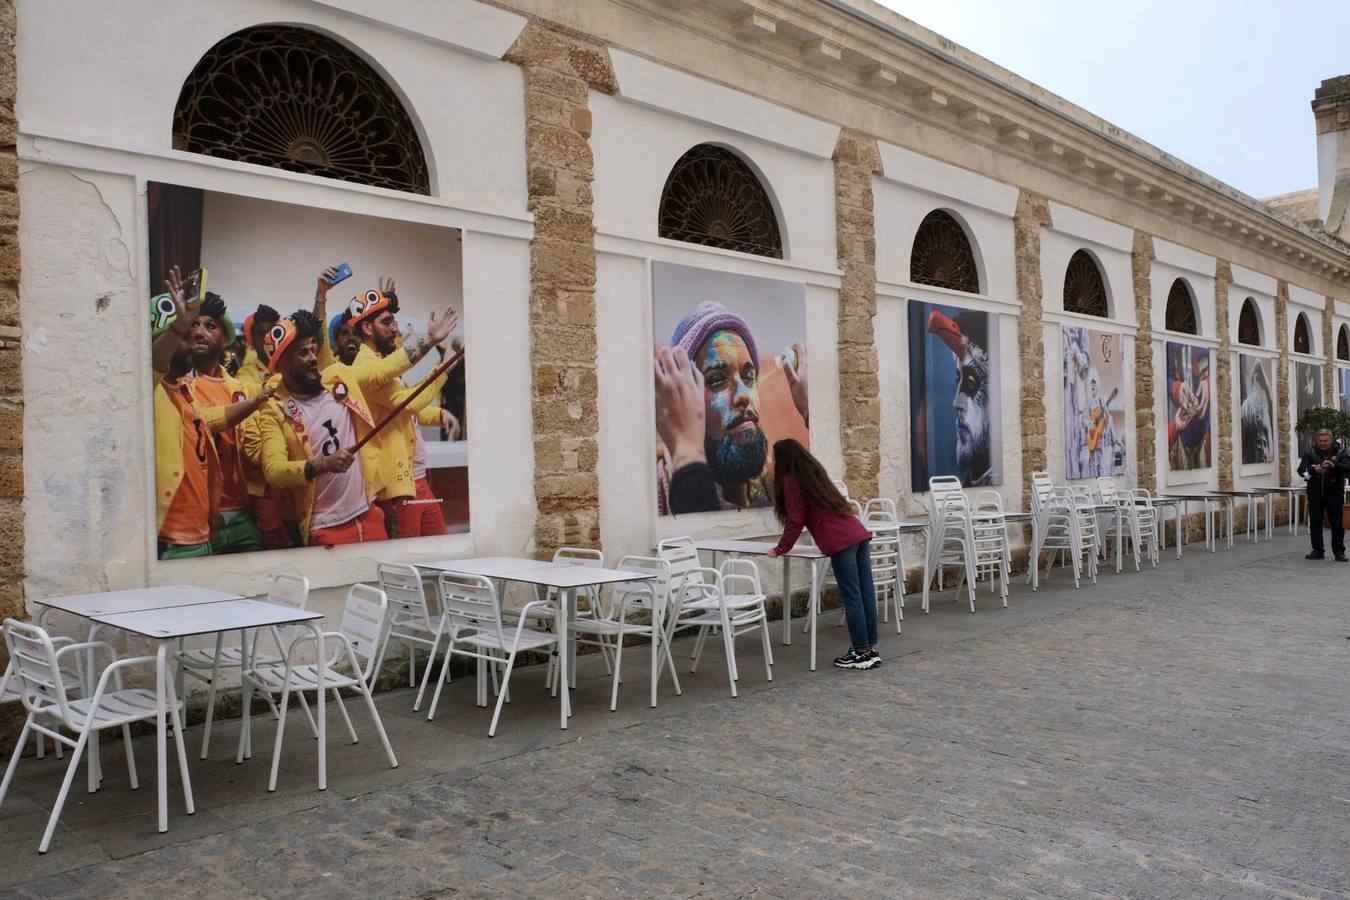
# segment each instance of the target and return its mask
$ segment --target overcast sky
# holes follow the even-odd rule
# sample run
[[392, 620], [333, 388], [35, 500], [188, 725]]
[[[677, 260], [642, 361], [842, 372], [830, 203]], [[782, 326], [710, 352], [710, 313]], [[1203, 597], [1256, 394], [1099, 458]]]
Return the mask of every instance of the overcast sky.
[[1114, 0], [879, 0], [884, 5], [1107, 120], [1238, 189], [1259, 198], [1316, 186], [1315, 131], [1309, 104], [1321, 79], [1350, 73], [1350, 0]]

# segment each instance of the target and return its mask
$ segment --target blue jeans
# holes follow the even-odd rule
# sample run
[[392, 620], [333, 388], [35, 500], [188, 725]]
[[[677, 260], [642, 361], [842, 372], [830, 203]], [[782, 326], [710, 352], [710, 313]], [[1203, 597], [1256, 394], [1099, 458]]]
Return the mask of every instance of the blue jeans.
[[842, 597], [846, 621], [853, 649], [865, 650], [876, 644], [878, 640], [876, 597], [870, 561], [870, 541], [864, 541], [831, 556], [831, 564]]

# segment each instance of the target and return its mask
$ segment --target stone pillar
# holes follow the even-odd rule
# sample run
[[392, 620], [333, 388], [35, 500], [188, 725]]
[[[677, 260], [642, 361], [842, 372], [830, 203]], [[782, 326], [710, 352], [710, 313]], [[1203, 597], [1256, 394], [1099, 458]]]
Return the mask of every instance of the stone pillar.
[[1326, 295], [1322, 323], [1324, 354], [1323, 379], [1323, 405], [1334, 408], [1338, 407], [1336, 399], [1336, 369], [1334, 322], [1335, 301], [1332, 296]]
[[596, 269], [592, 197], [593, 157], [588, 141], [591, 130], [588, 90], [614, 93], [618, 87], [605, 49], [531, 21], [504, 58], [523, 67], [525, 85], [528, 207], [536, 219], [531, 248], [531, 285], [530, 308], [535, 493], [538, 508], [535, 531], [536, 552], [545, 558], [564, 545], [600, 545], [597, 463], [598, 399], [595, 287]]
[[1232, 270], [1229, 261], [1219, 260], [1216, 267], [1215, 294], [1216, 328], [1218, 334], [1219, 346], [1217, 351], [1215, 393], [1217, 399], [1218, 457], [1218, 485], [1220, 490], [1233, 490], [1234, 479], [1233, 440], [1231, 382], [1232, 354], [1229, 321], [1229, 294], [1232, 281]]
[[1014, 242], [1016, 287], [1021, 309], [1018, 322], [1018, 339], [1020, 386], [1019, 409], [1021, 421], [1023, 509], [1031, 509], [1031, 473], [1047, 469], [1047, 429], [1045, 395], [1045, 362], [1043, 292], [1041, 265], [1041, 231], [1052, 224], [1047, 199], [1023, 189], [1019, 194], [1014, 220]]
[[1279, 354], [1277, 363], [1278, 369], [1276, 377], [1277, 431], [1279, 446], [1279, 485], [1290, 486], [1292, 482], [1292, 473], [1297, 461], [1289, 459], [1292, 428], [1290, 405], [1288, 328], [1287, 318], [1288, 310], [1288, 284], [1282, 280], [1277, 283], [1275, 299], [1275, 337]]
[[1155, 424], [1154, 401], [1155, 382], [1152, 325], [1151, 267], [1155, 254], [1152, 236], [1141, 232], [1135, 232], [1132, 251], [1132, 278], [1138, 328], [1135, 345], [1136, 458], [1138, 487], [1157, 493], [1156, 429]]
[[837, 256], [843, 275], [839, 294], [838, 349], [841, 443], [845, 468], [844, 479], [854, 496], [867, 498], [879, 496], [880, 414], [878, 363], [874, 331], [876, 308], [876, 253], [872, 179], [883, 171], [875, 139], [845, 129], [840, 136], [833, 155], [835, 177]]
[[[21, 332], [19, 292], [20, 257], [17, 231], [19, 216], [15, 112], [16, 80], [15, 48], [16, 16], [14, 0], [0, 0], [0, 618], [25, 616], [23, 592], [25, 536], [22, 500], [24, 494], [23, 449], [24, 402], [21, 369]], [[6, 651], [0, 641], [0, 667], [7, 665]]]

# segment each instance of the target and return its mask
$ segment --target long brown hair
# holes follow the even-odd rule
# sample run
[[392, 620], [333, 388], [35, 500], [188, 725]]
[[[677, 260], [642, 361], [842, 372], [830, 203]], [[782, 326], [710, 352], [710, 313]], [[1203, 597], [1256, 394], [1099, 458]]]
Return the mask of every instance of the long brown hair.
[[810, 507], [821, 507], [840, 515], [848, 516], [853, 514], [848, 502], [836, 487], [823, 466], [801, 443], [794, 439], [782, 439], [773, 444], [774, 472], [774, 506], [776, 515], [780, 523], [787, 521], [787, 511], [783, 482], [785, 478], [791, 477], [802, 494], [806, 505]]

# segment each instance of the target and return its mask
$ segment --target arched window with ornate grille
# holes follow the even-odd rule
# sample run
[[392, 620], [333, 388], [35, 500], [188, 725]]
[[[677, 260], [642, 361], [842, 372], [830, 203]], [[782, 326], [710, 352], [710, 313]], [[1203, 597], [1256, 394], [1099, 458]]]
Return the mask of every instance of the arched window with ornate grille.
[[421, 142], [411, 117], [389, 85], [364, 59], [332, 38], [290, 25], [265, 25], [238, 31], [215, 44], [198, 62], [182, 86], [173, 117], [173, 147], [178, 150], [389, 189], [429, 195], [428, 167]]
[[1308, 354], [1312, 353], [1311, 329], [1306, 314], [1300, 312], [1296, 318], [1293, 342], [1293, 351], [1297, 353]]
[[980, 293], [979, 274], [975, 254], [965, 230], [952, 214], [942, 210], [934, 210], [923, 219], [916, 234], [911, 252], [910, 280], [914, 283], [934, 286], [974, 294]]
[[1190, 288], [1184, 279], [1178, 277], [1170, 288], [1166, 305], [1164, 326], [1167, 330], [1180, 333], [1195, 335], [1199, 334], [1195, 301]]
[[1342, 324], [1339, 329], [1337, 342], [1336, 359], [1344, 361], [1350, 361], [1350, 326]]
[[778, 219], [769, 194], [750, 166], [734, 152], [714, 144], [700, 144], [687, 151], [672, 167], [662, 192], [658, 217], [659, 237], [774, 258], [784, 258]]
[[1105, 284], [1099, 267], [1092, 255], [1085, 250], [1079, 249], [1071, 257], [1066, 269], [1064, 285], [1064, 311], [1109, 318], [1109, 307]]
[[1238, 343], [1253, 346], [1261, 346], [1261, 333], [1259, 313], [1253, 298], [1249, 297], [1244, 300], [1239, 317], [1237, 339]]

